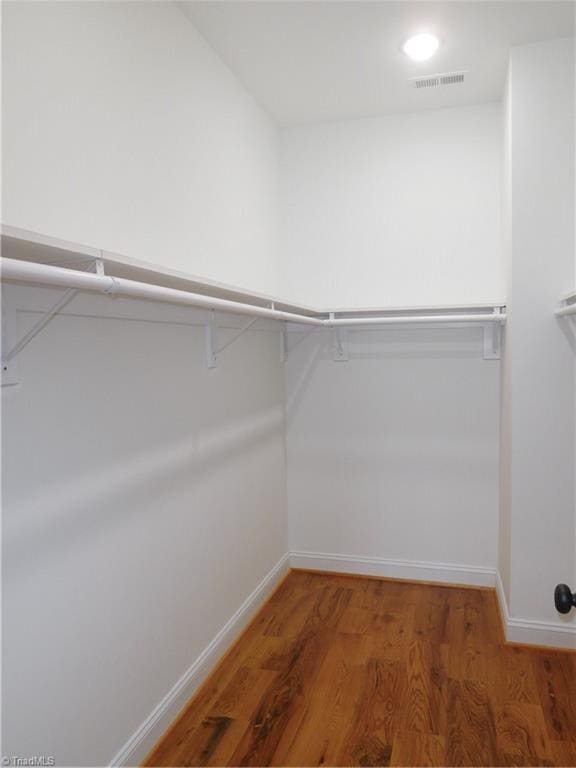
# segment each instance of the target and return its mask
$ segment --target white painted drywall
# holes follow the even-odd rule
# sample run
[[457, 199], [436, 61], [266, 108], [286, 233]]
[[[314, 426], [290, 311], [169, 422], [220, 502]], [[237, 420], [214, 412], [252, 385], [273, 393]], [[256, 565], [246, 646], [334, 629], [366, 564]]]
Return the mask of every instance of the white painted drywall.
[[282, 198], [279, 202], [278, 135], [275, 126], [173, 3], [99, 3], [7, 2], [4, 6], [4, 223], [119, 253], [206, 278], [314, 305], [355, 306], [409, 305], [498, 301], [503, 298], [499, 239], [500, 107], [493, 104], [290, 129], [282, 132]]
[[3, 2], [3, 221], [7, 224], [108, 250], [207, 278], [274, 295], [278, 290], [277, 235], [277, 136], [275, 127], [175, 4], [163, 2]]
[[507, 444], [508, 460], [503, 467], [509, 492], [503, 499], [503, 514], [509, 522], [509, 551], [501, 553], [501, 562], [509, 560], [509, 609], [513, 618], [556, 623], [563, 627], [575, 626], [576, 616], [561, 617], [555, 612], [552, 595], [555, 583], [572, 580], [576, 571], [574, 446], [575, 424], [574, 396], [575, 390], [574, 363], [576, 336], [569, 321], [556, 319], [553, 313], [561, 297], [574, 282], [574, 41], [560, 40], [513, 48], [510, 61], [509, 112], [510, 229], [507, 342], [504, 363], [508, 380], [503, 439]]
[[298, 301], [334, 307], [411, 306], [501, 301], [505, 297], [501, 264], [500, 197], [501, 104], [475, 106], [285, 129], [281, 132], [283, 285], [286, 293]]
[[333, 362], [330, 333], [317, 332], [293, 350], [287, 365], [287, 465], [290, 550], [409, 561], [496, 567], [498, 514], [498, 426], [499, 362], [482, 359], [482, 332], [480, 328], [438, 329], [366, 330], [348, 333], [350, 356], [349, 362]]
[[[500, 449], [498, 567], [499, 576], [506, 599], [509, 604], [510, 596], [510, 504], [511, 454], [511, 413], [510, 346], [507, 342], [507, 334], [505, 326], [502, 331], [501, 367], [500, 428]], [[511, 219], [511, 163], [512, 157], [511, 146], [512, 134], [511, 127], [510, 70], [508, 69], [502, 107], [502, 196], [501, 200], [502, 222], [502, 248], [506, 289], [507, 296], [512, 280], [511, 270], [512, 266], [511, 251], [512, 224]]]
[[[69, 304], [65, 312], [81, 312], [95, 317], [58, 316], [18, 357], [20, 385], [3, 388], [3, 755], [54, 755], [58, 765], [105, 765], [116, 754], [286, 551], [283, 367], [280, 362], [278, 332], [264, 321], [224, 352], [218, 369], [205, 368], [203, 328], [183, 324], [202, 317], [191, 310], [98, 297], [81, 297]], [[9, 294], [18, 307], [37, 310], [51, 306], [59, 291], [11, 287]], [[18, 311], [18, 334], [23, 333], [40, 315]]]

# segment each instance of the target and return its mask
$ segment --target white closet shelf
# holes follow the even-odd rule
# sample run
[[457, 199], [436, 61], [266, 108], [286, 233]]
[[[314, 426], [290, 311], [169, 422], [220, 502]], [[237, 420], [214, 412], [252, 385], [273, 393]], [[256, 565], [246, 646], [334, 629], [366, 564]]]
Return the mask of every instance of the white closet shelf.
[[[484, 358], [497, 360], [500, 355], [500, 329], [506, 319], [506, 307], [502, 303], [418, 308], [350, 309], [323, 311], [288, 303], [253, 293], [183, 275], [93, 248], [82, 246], [10, 227], [4, 227], [2, 236], [3, 256], [1, 262], [2, 279], [19, 283], [57, 287], [66, 289], [52, 308], [45, 313], [23, 338], [5, 347], [2, 358], [2, 374], [5, 383], [15, 383], [14, 358], [79, 292], [89, 292], [212, 310], [206, 324], [206, 360], [209, 367], [216, 366], [216, 357], [253, 326], [258, 319], [282, 321], [282, 359], [286, 360], [290, 351], [286, 331], [288, 325], [331, 328], [334, 337], [335, 361], [347, 360], [342, 334], [345, 328], [404, 326], [449, 324], [456, 327], [478, 324], [484, 329]], [[218, 346], [215, 311], [246, 316], [252, 318], [231, 338]]]
[[105, 250], [72, 242], [7, 225], [2, 225], [2, 257], [94, 273], [97, 262], [101, 264], [106, 275], [199, 294], [267, 307], [274, 303], [276, 308], [305, 315], [316, 315], [320, 313], [318, 309], [296, 303], [288, 302], [273, 296], [245, 290], [239, 287], [203, 278], [159, 265], [125, 256]]
[[4, 225], [2, 229], [2, 275], [4, 280], [58, 286], [76, 290], [126, 296], [219, 310], [225, 312], [264, 317], [296, 323], [330, 326], [383, 325], [393, 324], [474, 322], [483, 323], [503, 323], [506, 319], [504, 302], [408, 307], [319, 309], [294, 303], [186, 274], [103, 250]]
[[485, 308], [481, 311], [469, 312], [458, 310], [439, 308], [429, 314], [389, 311], [376, 315], [371, 312], [358, 316], [338, 317], [333, 313], [318, 313], [314, 316], [277, 309], [273, 302], [267, 307], [222, 298], [104, 274], [77, 270], [41, 263], [3, 257], [1, 273], [4, 280], [72, 289], [77, 291], [101, 293], [112, 296], [121, 296], [223, 311], [235, 314], [248, 315], [302, 324], [333, 327], [340, 326], [460, 322], [505, 323], [506, 315], [501, 306]]

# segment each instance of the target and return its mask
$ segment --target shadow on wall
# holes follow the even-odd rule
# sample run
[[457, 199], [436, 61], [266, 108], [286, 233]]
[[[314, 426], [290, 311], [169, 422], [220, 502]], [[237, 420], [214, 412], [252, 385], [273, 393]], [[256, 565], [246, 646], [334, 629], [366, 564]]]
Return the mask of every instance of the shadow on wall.
[[93, 535], [107, 526], [112, 516], [117, 519], [120, 508], [127, 517], [137, 518], [139, 514], [138, 497], [161, 497], [167, 489], [175, 489], [177, 478], [185, 478], [192, 489], [222, 473], [224, 464], [247, 458], [252, 453], [267, 451], [272, 438], [283, 430], [283, 414], [280, 408], [272, 408], [229, 423], [227, 427], [204, 432], [149, 452], [127, 457], [125, 461], [98, 472], [74, 477], [69, 484], [42, 489], [39, 493], [20, 499], [4, 519], [4, 540], [10, 540], [10, 547], [5, 556], [5, 564], [12, 569], [18, 567], [26, 568], [26, 553], [30, 551], [30, 542], [43, 542], [41, 547], [34, 547], [34, 558], [43, 553], [53, 555], [64, 547], [72, 546], [75, 539], [84, 538], [89, 530]]
[[318, 365], [322, 361], [329, 361], [336, 365], [353, 365], [355, 361], [382, 360], [430, 360], [447, 358], [456, 359], [468, 359], [482, 356], [483, 331], [481, 327], [464, 327], [457, 328], [397, 328], [348, 330], [346, 343], [349, 353], [348, 363], [333, 362], [332, 332], [328, 330], [315, 331], [292, 355], [298, 356], [299, 372], [297, 378], [293, 379], [287, 392], [286, 415], [287, 425], [291, 424], [297, 412]]
[[308, 385], [314, 374], [319, 358], [326, 358], [326, 350], [320, 341], [315, 341], [308, 352], [308, 356], [306, 360], [302, 365], [300, 374], [292, 387], [292, 392], [289, 397], [287, 392], [286, 411], [286, 424], [289, 425], [297, 412]]
[[573, 353], [576, 354], [576, 322], [571, 322], [569, 318], [557, 317], [556, 321], [562, 333], [566, 339]]

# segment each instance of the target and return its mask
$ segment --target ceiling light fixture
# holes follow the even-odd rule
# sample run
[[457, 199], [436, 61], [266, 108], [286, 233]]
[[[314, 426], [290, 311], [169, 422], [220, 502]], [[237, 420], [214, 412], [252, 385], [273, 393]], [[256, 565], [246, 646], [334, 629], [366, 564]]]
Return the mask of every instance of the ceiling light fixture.
[[404, 43], [403, 50], [413, 61], [424, 61], [432, 57], [439, 47], [439, 41], [434, 35], [427, 33], [422, 33], [411, 37]]

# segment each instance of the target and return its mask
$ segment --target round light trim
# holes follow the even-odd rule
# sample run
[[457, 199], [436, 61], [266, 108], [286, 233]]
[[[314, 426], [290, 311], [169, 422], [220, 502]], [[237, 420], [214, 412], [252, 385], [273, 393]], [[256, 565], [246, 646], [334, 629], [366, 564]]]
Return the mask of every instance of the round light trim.
[[403, 50], [413, 61], [424, 61], [432, 57], [439, 47], [439, 41], [434, 35], [427, 33], [421, 33], [411, 37], [403, 44]]

